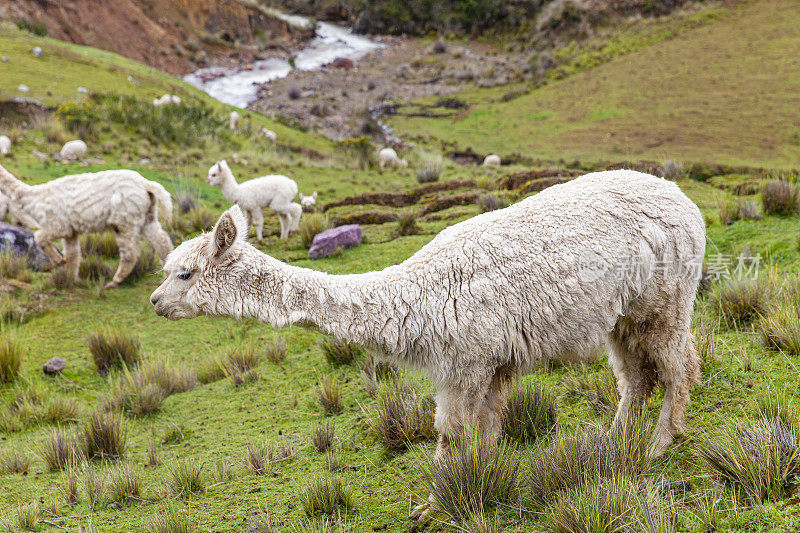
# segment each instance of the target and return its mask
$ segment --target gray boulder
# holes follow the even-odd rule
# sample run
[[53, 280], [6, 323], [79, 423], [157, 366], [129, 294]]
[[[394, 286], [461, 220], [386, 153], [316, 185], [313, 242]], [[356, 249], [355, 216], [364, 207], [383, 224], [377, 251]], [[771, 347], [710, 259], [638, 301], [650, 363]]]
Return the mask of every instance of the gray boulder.
[[59, 357], [54, 357], [49, 360], [43, 365], [43, 372], [48, 375], [55, 375], [61, 372], [65, 368], [66, 364], [66, 359]]
[[32, 269], [39, 271], [43, 270], [50, 261], [35, 241], [33, 233], [27, 229], [0, 222], [0, 252], [7, 251], [27, 257], [28, 266]]
[[315, 260], [324, 257], [329, 257], [339, 248], [347, 248], [361, 244], [362, 240], [362, 231], [359, 225], [355, 224], [350, 224], [323, 231], [315, 236], [309, 251], [309, 255], [310, 259]]

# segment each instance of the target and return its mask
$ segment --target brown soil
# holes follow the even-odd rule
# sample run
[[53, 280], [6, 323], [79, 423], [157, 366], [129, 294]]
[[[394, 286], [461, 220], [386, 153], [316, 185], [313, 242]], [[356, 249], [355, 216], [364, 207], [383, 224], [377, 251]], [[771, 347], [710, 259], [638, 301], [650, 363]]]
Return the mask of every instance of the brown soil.
[[375, 192], [365, 193], [355, 196], [347, 197], [339, 201], [330, 203], [325, 205], [322, 210], [325, 212], [334, 208], [349, 205], [375, 205], [399, 208], [417, 204], [425, 196], [433, 193], [464, 188], [473, 188], [477, 186], [474, 180], [455, 180], [446, 182], [436, 183], [429, 184], [409, 191], [397, 192]]
[[56, 2], [36, 0], [0, 0], [0, 18], [21, 19], [43, 24], [52, 38], [112, 51], [174, 75], [183, 75], [203, 66], [224, 61], [248, 62], [256, 58], [285, 53], [285, 49], [298, 46], [300, 42], [311, 37], [311, 31], [299, 29], [261, 11], [234, 0], [73, 0], [69, 2]]
[[476, 203], [481, 193], [477, 191], [469, 191], [443, 197], [436, 197], [425, 203], [421, 206], [418, 212], [420, 216], [430, 213], [444, 210], [456, 206], [470, 205]]
[[[538, 182], [548, 180], [553, 184], [558, 183], [582, 174], [584, 172], [561, 169], [532, 169], [515, 173], [503, 178], [500, 182], [501, 187], [508, 190], [520, 189], [526, 186], [530, 182]], [[529, 191], [533, 193], [539, 191]]]
[[371, 211], [355, 213], [334, 217], [333, 224], [336, 227], [349, 224], [380, 224], [397, 221], [398, 217], [396, 213], [391, 212]]

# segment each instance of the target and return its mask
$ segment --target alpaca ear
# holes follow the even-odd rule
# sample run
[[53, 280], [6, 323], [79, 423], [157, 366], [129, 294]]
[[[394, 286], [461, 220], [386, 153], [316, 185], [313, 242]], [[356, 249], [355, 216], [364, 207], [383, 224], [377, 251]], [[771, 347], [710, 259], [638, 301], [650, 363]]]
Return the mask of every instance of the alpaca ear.
[[312, 195], [312, 197], [315, 201], [317, 198], [317, 193], [315, 190]]
[[304, 196], [303, 193], [299, 193], [299, 197], [301, 201], [305, 198], [305, 194]]
[[246, 238], [247, 231], [246, 220], [238, 205], [236, 205], [223, 213], [214, 228], [211, 239], [209, 242], [209, 254], [216, 259], [221, 259], [237, 241]]

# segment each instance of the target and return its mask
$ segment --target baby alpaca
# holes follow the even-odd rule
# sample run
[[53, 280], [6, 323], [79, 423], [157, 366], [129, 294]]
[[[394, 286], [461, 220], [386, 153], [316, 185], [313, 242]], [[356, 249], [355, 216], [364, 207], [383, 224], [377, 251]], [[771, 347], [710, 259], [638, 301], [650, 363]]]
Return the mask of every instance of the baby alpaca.
[[313, 211], [316, 204], [317, 196], [316, 190], [312, 195], [306, 196], [301, 193], [299, 193], [300, 204], [304, 211]]
[[[158, 216], [159, 207], [167, 221], [171, 220], [172, 204], [170, 195], [160, 184], [146, 179], [137, 172], [123, 169], [65, 176], [40, 185], [33, 186], [23, 183], [0, 165], [0, 191], [9, 197], [11, 208], [40, 228], [34, 233], [35, 239], [55, 267], [65, 262], [70, 272], [77, 281], [81, 262], [80, 233], [113, 231], [120, 249], [120, 262], [112, 280], [105, 287], [114, 288], [126, 278], [134, 267], [140, 253], [139, 238], [145, 238], [150, 242], [163, 262], [172, 248], [171, 240], [159, 223]], [[63, 259], [52, 244], [55, 239], [63, 239], [65, 255]]]
[[496, 154], [490, 154], [485, 157], [485, 158], [483, 162], [483, 166], [496, 166], [501, 164], [501, 158]]
[[[529, 372], [550, 360], [579, 360], [593, 355], [603, 344], [611, 347], [609, 358], [621, 394], [615, 424], [623, 422], [631, 408], [639, 409], [659, 381], [666, 389], [657, 427], [657, 454], [663, 453], [684, 426], [690, 389], [700, 380], [699, 360], [689, 327], [705, 249], [705, 225], [700, 211], [673, 182], [638, 172], [621, 170], [594, 173], [552, 187], [507, 208], [488, 212], [449, 227], [403, 263], [373, 273], [333, 275], [289, 265], [262, 253], [246, 242], [247, 224], [237, 206], [223, 214], [213, 232], [183, 243], [166, 259], [166, 279], [150, 297], [157, 314], [171, 319], [192, 318], [201, 315], [253, 317], [279, 328], [293, 324], [314, 326], [328, 334], [363, 345], [388, 360], [424, 371], [437, 386], [435, 424], [440, 436], [436, 457], [444, 459], [452, 444], [475, 427], [489, 439], [499, 438], [507, 385], [514, 377]], [[422, 504], [411, 515], [420, 518], [428, 514], [429, 504]]]
[[210, 185], [221, 187], [224, 196], [231, 202], [238, 205], [247, 215], [249, 228], [251, 223], [255, 225], [257, 240], [262, 242], [263, 222], [263, 208], [268, 207], [278, 213], [281, 227], [280, 238], [284, 239], [288, 238], [290, 232], [297, 230], [303, 207], [292, 201], [298, 192], [298, 187], [295, 181], [283, 175], [269, 175], [253, 179], [239, 184], [236, 180], [226, 161], [222, 160], [209, 169], [207, 181]]
[[65, 143], [60, 152], [60, 157], [65, 160], [76, 160], [87, 154], [87, 146], [85, 142], [81, 140], [73, 140]]
[[393, 167], [400, 166], [404, 167], [408, 166], [407, 160], [399, 158], [397, 152], [392, 148], [384, 148], [379, 151], [378, 155], [379, 161], [379, 168], [383, 169], [384, 167], [389, 166]]

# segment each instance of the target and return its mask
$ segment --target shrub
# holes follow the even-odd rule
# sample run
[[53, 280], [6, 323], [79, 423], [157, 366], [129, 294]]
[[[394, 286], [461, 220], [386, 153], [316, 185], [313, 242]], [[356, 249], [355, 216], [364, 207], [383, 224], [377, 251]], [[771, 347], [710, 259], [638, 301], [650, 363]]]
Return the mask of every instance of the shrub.
[[287, 351], [287, 345], [286, 338], [282, 336], [276, 336], [267, 343], [265, 347], [264, 353], [267, 360], [275, 364], [280, 363], [285, 360]]
[[341, 390], [335, 377], [326, 375], [321, 378], [317, 390], [317, 394], [319, 402], [322, 407], [325, 414], [335, 414], [342, 411], [341, 398]]
[[205, 489], [205, 484], [203, 478], [203, 471], [204, 465], [196, 460], [190, 458], [188, 459], [178, 459], [168, 466], [168, 470], [167, 485], [173, 494], [186, 498], [192, 494], [201, 492]]
[[534, 441], [540, 436], [553, 430], [556, 424], [556, 406], [555, 399], [538, 385], [525, 385], [513, 388], [503, 413], [503, 430], [504, 434], [520, 443], [530, 443]]
[[482, 194], [479, 198], [477, 203], [482, 212], [488, 212], [496, 210], [506, 208], [506, 202], [502, 199], [494, 195], [490, 194]]
[[335, 427], [331, 422], [319, 424], [312, 437], [312, 442], [315, 448], [318, 453], [325, 453], [333, 445], [335, 434]]
[[134, 470], [130, 464], [126, 463], [118, 466], [111, 470], [109, 477], [108, 488], [110, 501], [122, 504], [133, 498], [138, 500], [141, 490], [141, 481], [139, 473]]
[[51, 431], [41, 450], [41, 456], [45, 463], [51, 471], [61, 470], [77, 462], [80, 458], [80, 451], [77, 444], [73, 438], [67, 435], [65, 431], [60, 427]]
[[450, 452], [441, 458], [431, 458], [423, 468], [423, 476], [430, 483], [433, 499], [432, 506], [456, 521], [463, 522], [474, 516], [498, 505], [510, 502], [515, 493], [519, 464], [514, 448], [505, 442], [500, 442], [496, 447], [484, 439], [477, 431], [455, 443], [451, 441]]
[[28, 267], [26, 258], [11, 251], [0, 251], [0, 278], [15, 279], [27, 283], [32, 280], [32, 275]]
[[765, 215], [780, 215], [784, 216], [794, 214], [798, 208], [798, 191], [797, 186], [783, 179], [769, 181], [765, 184], [762, 190], [761, 196], [762, 204]]
[[298, 231], [303, 248], [310, 248], [314, 238], [317, 234], [330, 228], [330, 221], [328, 216], [329, 215], [317, 212], [313, 212], [303, 217], [299, 224]]
[[131, 367], [137, 365], [140, 359], [140, 344], [138, 339], [128, 335], [121, 330], [110, 327], [104, 327], [94, 332], [88, 339], [89, 349], [93, 357], [98, 372], [104, 375], [111, 369], [124, 366]]
[[800, 469], [800, 437], [794, 425], [785, 421], [780, 417], [762, 418], [753, 424], [741, 424], [723, 429], [717, 439], [706, 438], [700, 447], [699, 453], [706, 461], [714, 474], [724, 482], [735, 487], [742, 489], [755, 501], [774, 500], [788, 497], [796, 491]]
[[567, 390], [567, 397], [578, 397], [586, 399], [591, 407], [599, 414], [603, 416], [614, 416], [620, 399], [616, 384], [616, 379], [610, 371], [604, 371], [600, 375], [588, 376], [584, 367], [581, 376], [572, 376], [565, 379], [564, 384]]
[[432, 439], [436, 437], [436, 431], [434, 427], [434, 414], [435, 404], [431, 395], [421, 395], [414, 386], [405, 383], [401, 376], [389, 382], [387, 387], [378, 393], [376, 410], [372, 413], [367, 413], [366, 422], [374, 436], [389, 450], [395, 452], [403, 452], [413, 443]]
[[759, 328], [763, 342], [765, 346], [785, 353], [789, 355], [800, 355], [800, 310], [797, 305], [789, 302], [784, 302], [783, 304], [772, 309], [766, 316], [762, 317], [759, 323]]
[[160, 512], [153, 515], [146, 520], [145, 524], [146, 530], [150, 533], [192, 533], [194, 529], [188, 510], [179, 509], [173, 505], [170, 505]]
[[82, 431], [82, 446], [83, 454], [89, 459], [99, 458], [116, 460], [122, 458], [125, 454], [127, 443], [127, 437], [121, 420], [108, 413], [98, 411], [91, 414]]
[[362, 349], [355, 343], [349, 342], [331, 337], [327, 337], [318, 343], [327, 361], [327, 362], [335, 366], [350, 365], [361, 355]]
[[8, 450], [0, 456], [0, 473], [6, 474], [15, 473], [25, 474], [29, 470], [32, 460], [28, 455], [19, 453], [15, 450]]
[[417, 223], [417, 214], [410, 210], [402, 212], [398, 217], [397, 222], [397, 235], [402, 236], [408, 236], [417, 234], [421, 231]]
[[23, 349], [21, 343], [13, 337], [8, 335], [0, 335], [0, 382], [10, 383], [17, 379], [22, 361]]
[[354, 497], [351, 489], [339, 478], [335, 476], [323, 475], [312, 479], [308, 485], [300, 488], [299, 493], [300, 502], [307, 516], [312, 516], [320, 514], [332, 515], [338, 509], [354, 509]]
[[742, 279], [727, 282], [716, 287], [712, 294], [711, 299], [712, 304], [716, 309], [719, 316], [729, 327], [739, 327], [748, 325], [767, 310], [768, 302], [768, 296], [766, 286], [761, 282], [757, 280]]

